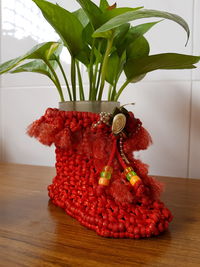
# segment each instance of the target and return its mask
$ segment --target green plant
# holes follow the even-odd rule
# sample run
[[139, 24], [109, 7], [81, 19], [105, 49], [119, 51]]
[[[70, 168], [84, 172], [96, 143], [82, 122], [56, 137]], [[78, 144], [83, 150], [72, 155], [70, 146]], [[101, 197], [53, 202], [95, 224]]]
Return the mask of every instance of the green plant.
[[[88, 99], [94, 101], [101, 100], [106, 83], [109, 85], [107, 101], [117, 101], [122, 92], [129, 83], [135, 83], [143, 79], [147, 73], [159, 69], [191, 69], [196, 67], [194, 66], [200, 59], [200, 57], [173, 53], [167, 53], [154, 55], [150, 55], [150, 47], [148, 42], [144, 35], [148, 31], [160, 21], [145, 23], [136, 26], [132, 26], [129, 22], [144, 18], [161, 18], [171, 20], [179, 24], [183, 27], [187, 34], [187, 43], [190, 35], [190, 31], [187, 23], [180, 17], [174, 14], [153, 10], [148, 10], [141, 7], [131, 8], [127, 7], [121, 8], [117, 8], [116, 4], [110, 6], [107, 0], [100, 0], [99, 7], [90, 0], [75, 0], [80, 4], [81, 8], [74, 12], [70, 12], [59, 6], [44, 0], [32, 0], [41, 10], [45, 18], [55, 30], [60, 37], [59, 42], [49, 42], [40, 44], [36, 46], [24, 55], [4, 63], [0, 65], [0, 74], [6, 73], [33, 72], [40, 73], [49, 77], [56, 87], [59, 93], [61, 101], [64, 101], [63, 89], [56, 71], [56, 67], [60, 69], [65, 81], [69, 100], [74, 101], [79, 100], [85, 100], [85, 96], [80, 68], [80, 64], [85, 65], [88, 71], [89, 87], [89, 95]], [[67, 77], [60, 61], [60, 53], [64, 45], [66, 46], [71, 56], [71, 77]], [[118, 89], [118, 83], [120, 76], [124, 71], [126, 79], [123, 85]], [[77, 84], [79, 88], [79, 96], [77, 96]], [[26, 60], [30, 60], [25, 64], [21, 64]]]

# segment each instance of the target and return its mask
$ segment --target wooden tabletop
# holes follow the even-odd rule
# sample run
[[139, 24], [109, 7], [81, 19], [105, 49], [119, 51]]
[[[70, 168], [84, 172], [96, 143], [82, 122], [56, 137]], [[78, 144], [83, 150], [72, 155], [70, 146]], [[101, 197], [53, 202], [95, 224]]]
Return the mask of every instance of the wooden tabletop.
[[173, 221], [170, 225], [169, 231], [159, 237], [141, 240], [119, 239], [110, 239], [97, 236], [96, 233], [87, 229], [82, 226], [74, 219], [65, 214], [63, 210], [55, 206], [49, 202], [46, 186], [51, 183], [51, 180], [55, 173], [55, 169], [50, 167], [41, 167], [10, 164], [0, 164], [0, 266], [6, 267], [19, 266], [88, 266], [181, 266], [200, 266], [200, 180], [173, 178], [157, 178], [166, 183], [166, 189], [162, 198], [173, 213], [175, 217]]

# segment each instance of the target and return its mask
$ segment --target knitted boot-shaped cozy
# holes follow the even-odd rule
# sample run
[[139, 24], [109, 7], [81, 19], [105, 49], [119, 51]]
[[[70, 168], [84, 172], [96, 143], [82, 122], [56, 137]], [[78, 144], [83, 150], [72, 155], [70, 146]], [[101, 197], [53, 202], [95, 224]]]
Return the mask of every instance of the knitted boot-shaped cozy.
[[113, 128], [109, 124], [109, 117], [103, 115], [86, 112], [68, 112], [49, 108], [43, 116], [29, 127], [28, 132], [29, 136], [36, 137], [42, 144], [49, 145], [55, 144], [56, 148], [56, 167], [57, 175], [53, 180], [52, 184], [48, 186], [49, 196], [54, 204], [64, 209], [66, 213], [79, 221], [82, 225], [95, 231], [100, 235], [105, 237], [124, 238], [141, 238], [153, 236], [157, 236], [168, 228], [168, 224], [172, 219], [171, 213], [159, 199], [161, 188], [160, 184], [148, 175], [148, 167], [139, 160], [134, 159], [133, 152], [147, 148], [151, 142], [151, 138], [138, 119], [130, 112], [126, 114], [126, 124], [123, 130], [120, 134], [114, 134], [123, 123], [116, 124]]

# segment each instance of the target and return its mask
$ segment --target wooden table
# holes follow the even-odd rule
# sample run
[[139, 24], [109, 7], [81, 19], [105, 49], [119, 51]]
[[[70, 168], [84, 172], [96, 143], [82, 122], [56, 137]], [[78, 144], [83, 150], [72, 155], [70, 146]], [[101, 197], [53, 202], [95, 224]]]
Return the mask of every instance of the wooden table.
[[46, 189], [55, 173], [54, 168], [48, 167], [40, 167], [10, 164], [0, 164], [0, 266], [4, 267], [21, 266], [103, 266], [184, 266], [200, 266], [200, 180], [171, 178], [157, 178], [166, 183], [166, 191], [163, 195], [163, 199], [175, 216], [173, 221], [170, 226], [170, 230], [161, 236], [156, 238], [139, 240], [121, 239], [108, 239], [97, 236], [95, 232], [88, 230], [82, 226], [75, 220], [65, 214], [63, 210], [55, 206], [49, 202]]

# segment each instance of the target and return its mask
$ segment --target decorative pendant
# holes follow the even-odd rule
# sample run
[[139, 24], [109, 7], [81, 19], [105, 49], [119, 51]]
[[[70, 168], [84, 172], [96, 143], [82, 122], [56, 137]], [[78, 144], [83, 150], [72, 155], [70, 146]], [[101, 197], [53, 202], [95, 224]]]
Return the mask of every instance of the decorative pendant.
[[106, 186], [108, 186], [109, 185], [113, 170], [114, 169], [110, 166], [105, 166], [100, 174], [99, 185]]
[[[112, 114], [104, 112], [101, 112], [99, 121], [95, 124], [94, 123], [93, 127], [97, 127], [99, 124], [103, 123], [111, 127], [112, 132], [115, 137], [114, 139], [113, 146], [109, 159], [107, 166], [105, 166], [100, 174], [99, 180], [98, 183], [99, 185], [105, 187], [109, 186], [111, 177], [113, 172], [113, 168], [109, 165], [111, 165], [115, 155], [115, 153], [117, 157], [119, 161], [119, 162], [124, 169], [124, 174], [129, 182], [130, 182], [132, 186], [135, 186], [138, 182], [142, 182], [139, 176], [135, 173], [133, 169], [130, 165], [130, 163], [125, 154], [123, 150], [123, 139], [126, 138], [126, 134], [125, 129], [127, 121], [127, 117], [129, 116], [128, 111], [123, 107], [119, 108], [116, 108]], [[118, 147], [119, 144], [119, 149]]]
[[124, 169], [124, 174], [129, 182], [130, 182], [133, 187], [138, 181], [141, 181], [140, 177], [136, 174], [131, 166], [128, 167]]
[[113, 119], [112, 126], [112, 132], [116, 135], [117, 135], [122, 132], [126, 125], [126, 116], [122, 113], [118, 113], [120, 114], [115, 115]]

